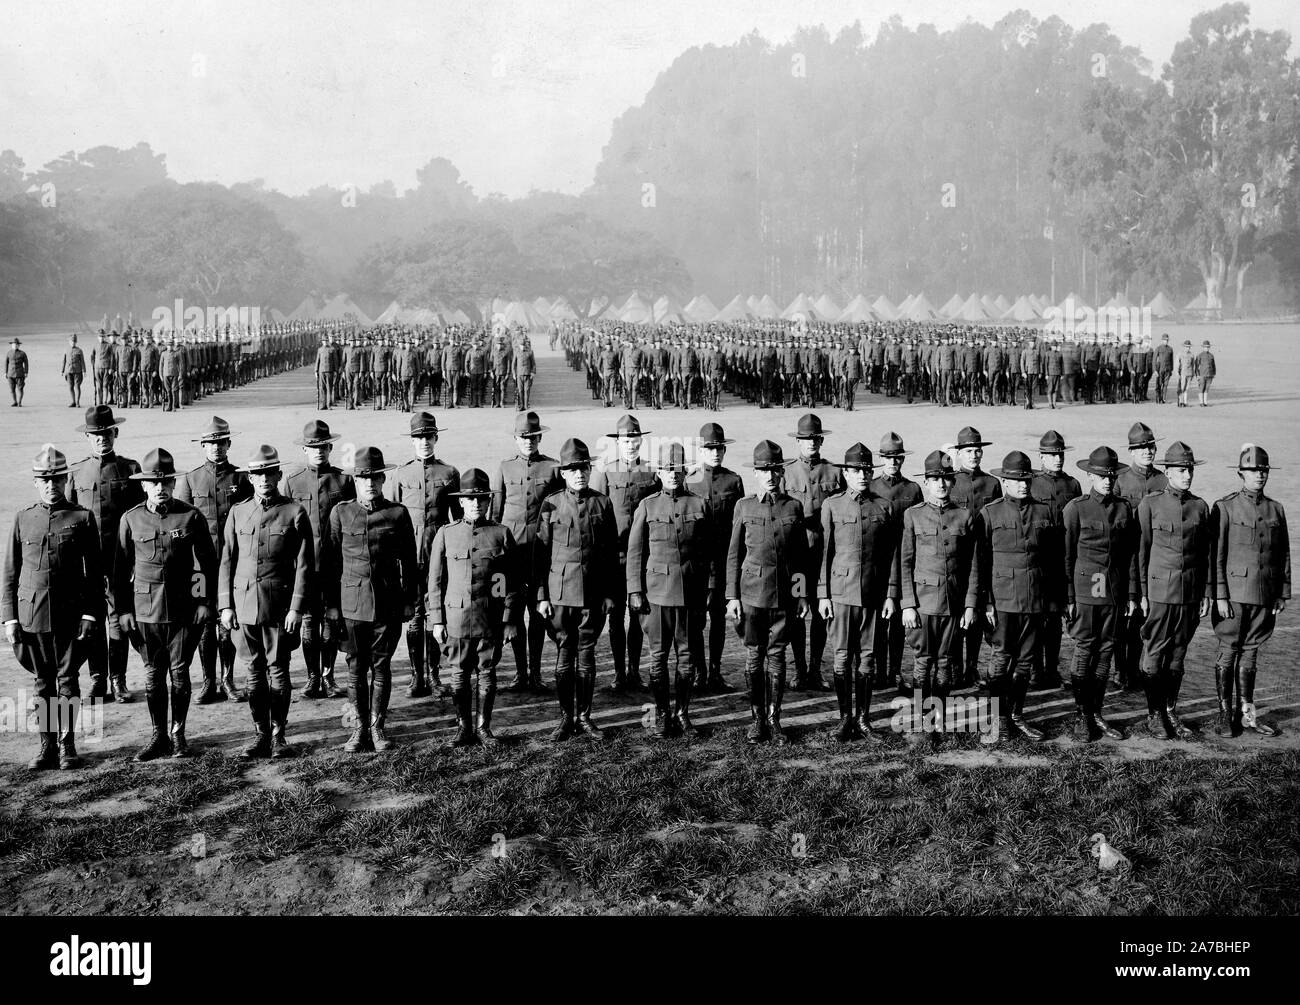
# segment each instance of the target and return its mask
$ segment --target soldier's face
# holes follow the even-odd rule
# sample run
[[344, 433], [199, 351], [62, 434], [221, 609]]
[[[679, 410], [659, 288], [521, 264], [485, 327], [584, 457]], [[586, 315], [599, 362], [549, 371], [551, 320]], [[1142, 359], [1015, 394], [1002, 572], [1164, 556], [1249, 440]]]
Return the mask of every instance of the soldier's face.
[[1243, 470], [1240, 473], [1245, 490], [1252, 492], [1262, 492], [1267, 483], [1269, 472], [1266, 470]]
[[1030, 484], [1029, 480], [1006, 478], [1000, 479], [1003, 495], [1013, 499], [1025, 499], [1029, 496]]
[[103, 432], [87, 433], [86, 436], [91, 446], [92, 452], [97, 455], [103, 455], [113, 450], [118, 431], [116, 427]]
[[822, 437], [812, 437], [798, 440], [801, 457], [809, 460], [816, 459], [820, 454], [820, 450], [822, 443]]
[[1190, 467], [1168, 467], [1165, 471], [1166, 477], [1169, 483], [1176, 491], [1189, 491], [1193, 481], [1194, 469]]
[[265, 499], [272, 497], [276, 492], [280, 479], [280, 470], [265, 472], [251, 472], [248, 477], [258, 499]]
[[854, 492], [859, 493], [864, 492], [867, 486], [869, 478], [869, 471], [865, 469], [853, 468], [844, 468], [843, 472], [846, 483], [849, 489]]
[[680, 488], [682, 483], [682, 473], [680, 469], [671, 468], [658, 471], [658, 476], [661, 483], [666, 491], [673, 492]]
[[982, 461], [983, 451], [982, 447], [965, 447], [958, 451], [958, 458], [964, 470], [973, 471], [978, 469]]
[[562, 474], [568, 488], [574, 491], [581, 491], [587, 488], [590, 476], [590, 465], [563, 469]]
[[1092, 490], [1099, 495], [1104, 497], [1113, 495], [1116, 482], [1117, 479], [1115, 475], [1102, 475], [1089, 473]]
[[525, 457], [531, 457], [539, 453], [541, 436], [516, 436], [515, 438], [518, 452]]
[[902, 456], [888, 456], [883, 458], [882, 471], [884, 476], [889, 477], [895, 477], [899, 475], [901, 471], [903, 460]]
[[62, 500], [66, 492], [67, 477], [63, 476], [58, 478], [34, 478], [33, 483], [36, 489], [39, 500], [46, 505], [52, 505]]
[[161, 480], [147, 480], [143, 482], [144, 490], [147, 502], [152, 507], [156, 507], [170, 501], [173, 497], [175, 485], [175, 479], [163, 479]]
[[1130, 456], [1132, 461], [1139, 467], [1143, 469], [1149, 468], [1153, 464], [1156, 454], [1156, 449], [1154, 444], [1146, 446], [1130, 448]]
[[631, 463], [639, 456], [642, 442], [641, 436], [618, 437], [618, 447], [621, 460], [625, 463]]
[[726, 450], [725, 447], [704, 447], [702, 450], [702, 458], [706, 466], [713, 467], [718, 467], [722, 465]]
[[385, 475], [379, 474], [372, 477], [363, 477], [355, 479], [358, 501], [364, 504], [374, 502], [382, 493], [382, 488], [385, 482]]
[[783, 471], [776, 469], [760, 469], [755, 473], [762, 493], [774, 493], [780, 491], [783, 480]]
[[203, 450], [207, 461], [214, 463], [219, 463], [224, 462], [227, 458], [230, 441], [226, 439], [206, 442], [202, 444]]
[[1041, 468], [1046, 472], [1054, 474], [1062, 471], [1064, 464], [1064, 455], [1053, 453], [1039, 453]]
[[436, 448], [437, 438], [436, 434], [425, 436], [411, 437], [412, 452], [415, 459], [422, 460], [434, 457]]
[[944, 502], [948, 500], [952, 485], [951, 479], [941, 476], [936, 477], [928, 477], [924, 478], [925, 491], [932, 501], [939, 502]]
[[321, 446], [305, 446], [304, 451], [308, 464], [313, 467], [319, 467], [327, 464], [331, 453], [332, 445], [328, 444]]
[[462, 510], [465, 519], [472, 523], [477, 521], [482, 517], [484, 509], [483, 504], [483, 499], [480, 497], [461, 497], [461, 504]]

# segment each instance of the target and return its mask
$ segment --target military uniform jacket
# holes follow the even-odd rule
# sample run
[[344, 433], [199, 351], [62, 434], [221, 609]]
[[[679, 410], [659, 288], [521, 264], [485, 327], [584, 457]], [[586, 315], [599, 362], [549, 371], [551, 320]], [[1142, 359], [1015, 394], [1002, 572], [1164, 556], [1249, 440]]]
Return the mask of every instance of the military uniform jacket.
[[957, 472], [950, 494], [950, 502], [956, 505], [965, 507], [978, 514], [986, 505], [1002, 496], [1001, 486], [998, 479], [981, 470], [976, 472], [962, 471]]
[[432, 541], [429, 558], [426, 601], [429, 624], [446, 624], [449, 636], [457, 638], [498, 638], [501, 628], [515, 616], [523, 586], [523, 565], [528, 558], [509, 529], [484, 518], [472, 524], [462, 519], [439, 528]]
[[1176, 374], [1179, 379], [1191, 379], [1195, 374], [1195, 358], [1189, 349], [1186, 349], [1176, 357]]
[[250, 625], [273, 625], [281, 623], [289, 611], [300, 613], [309, 608], [309, 597], [315, 587], [315, 556], [313, 531], [305, 509], [292, 499], [279, 494], [265, 504], [255, 497], [238, 504], [232, 509], [226, 524], [218, 578], [218, 609], [233, 608], [239, 623]]
[[1210, 351], [1206, 350], [1198, 354], [1196, 358], [1196, 367], [1195, 372], [1198, 377], [1212, 377], [1216, 376], [1216, 364], [1214, 355]]
[[859, 496], [848, 490], [827, 500], [821, 509], [822, 556], [817, 585], [817, 597], [838, 603], [878, 610], [887, 595], [891, 579], [897, 580], [893, 567], [898, 560], [899, 528], [893, 504], [868, 490]]
[[825, 499], [846, 489], [846, 484], [840, 469], [822, 457], [812, 464], [800, 457], [787, 465], [785, 487], [786, 493], [800, 502], [806, 519], [815, 533], [820, 531], [820, 514]]
[[701, 608], [706, 598], [706, 591], [717, 588], [722, 554], [716, 546], [719, 529], [716, 512], [708, 500], [686, 489], [670, 492], [664, 489], [643, 499], [636, 508], [627, 543], [626, 576], [627, 594], [642, 593], [650, 603], [661, 606]]
[[543, 503], [547, 497], [566, 488], [555, 458], [539, 453], [531, 458], [518, 456], [502, 461], [498, 471], [492, 480], [492, 518], [510, 530], [520, 547], [530, 548], [535, 540]]
[[590, 485], [591, 489], [608, 496], [612, 504], [617, 525], [621, 552], [626, 551], [628, 535], [636, 508], [641, 501], [658, 490], [659, 483], [655, 474], [640, 458], [630, 465], [618, 459], [593, 471]]
[[147, 374], [156, 375], [159, 364], [159, 351], [156, 345], [152, 343], [146, 343], [141, 352], [141, 371]]
[[435, 458], [424, 460], [411, 460], [389, 474], [386, 484], [389, 498], [406, 506], [409, 511], [414, 530], [418, 560], [423, 571], [434, 536], [443, 525], [461, 518], [461, 508], [458, 498], [452, 498], [449, 494], [460, 490], [460, 476], [455, 468]]
[[203, 515], [197, 508], [173, 498], [162, 513], [151, 511], [146, 504], [137, 505], [122, 516], [119, 526], [116, 557], [113, 564], [115, 609], [117, 614], [134, 614], [138, 622], [153, 624], [170, 623], [188, 624], [192, 622], [196, 606], [211, 606], [218, 560], [213, 540]]
[[[808, 580], [811, 569], [808, 526], [803, 507], [798, 500], [782, 492], [777, 494], [750, 495], [736, 503], [728, 554], [726, 594], [728, 600], [738, 599], [745, 605], [766, 609], [791, 608], [797, 598], [811, 599], [814, 588]], [[797, 581], [800, 587], [797, 593], [792, 589]]]
[[1162, 491], [1168, 487], [1168, 482], [1164, 474], [1153, 467], [1143, 473], [1135, 465], [1131, 465], [1120, 473], [1116, 481], [1115, 494], [1125, 499], [1135, 513], [1142, 499], [1149, 494]]
[[1046, 503], [1051, 507], [1054, 519], [1059, 522], [1064, 507], [1071, 500], [1083, 494], [1079, 481], [1074, 477], [1063, 472], [1056, 474], [1041, 471], [1036, 473], [1031, 483], [1031, 496], [1039, 501]]
[[416, 542], [411, 515], [400, 503], [378, 497], [370, 511], [356, 500], [343, 501], [332, 509], [318, 547], [318, 566], [325, 607], [338, 609], [346, 620], [386, 624], [408, 620], [413, 616], [424, 585], [416, 561]]
[[232, 506], [253, 496], [253, 489], [247, 477], [228, 461], [217, 464], [206, 462], [181, 476], [177, 481], [174, 499], [195, 506], [206, 520], [211, 537], [218, 552], [222, 545], [225, 522]]
[[316, 360], [315, 371], [317, 374], [324, 373], [332, 373], [335, 368], [335, 361], [333, 352], [331, 346], [323, 345], [318, 348]]
[[520, 349], [518, 353], [513, 357], [514, 361], [513, 365], [516, 378], [523, 376], [533, 376], [536, 372], [536, 364], [534, 351], [530, 347]]
[[72, 346], [64, 354], [61, 366], [61, 373], [65, 375], [72, 374], [83, 374], [86, 368], [83, 350], [78, 346]]
[[1243, 489], [1217, 501], [1212, 512], [1212, 542], [1214, 557], [1212, 568], [1214, 599], [1271, 607], [1279, 599], [1289, 599], [1291, 594], [1289, 535], [1284, 509], [1280, 503], [1260, 493], [1250, 493]]
[[597, 609], [605, 599], [621, 601], [624, 587], [617, 528], [613, 507], [607, 497], [589, 488], [577, 493], [567, 488], [546, 498], [542, 505], [534, 551], [537, 600], [569, 607]]
[[1151, 601], [1166, 604], [1197, 604], [1207, 595], [1211, 535], [1209, 506], [1202, 499], [1190, 493], [1180, 493], [1167, 486], [1164, 491], [1144, 497], [1137, 510], [1141, 533], [1139, 556], [1142, 594]]
[[290, 473], [285, 480], [284, 494], [300, 504], [307, 514], [314, 537], [319, 538], [322, 530], [329, 518], [330, 512], [339, 502], [356, 499], [355, 483], [351, 476], [330, 465], [323, 465], [318, 468], [307, 466]]
[[941, 507], [923, 502], [909, 508], [904, 512], [898, 563], [891, 574], [898, 577], [896, 584], [891, 578], [890, 595], [898, 599], [902, 608], [916, 608], [920, 614], [935, 616], [960, 616], [966, 608], [979, 608], [980, 554], [977, 544], [980, 532], [980, 517], [966, 508], [948, 503]]
[[893, 504], [896, 522], [901, 526], [902, 514], [913, 505], [923, 502], [923, 493], [919, 484], [900, 475], [895, 478], [883, 476], [872, 479], [870, 483], [870, 492], [887, 500]]
[[1101, 497], [1095, 491], [1068, 501], [1062, 512], [1065, 544], [1064, 561], [1068, 602], [1089, 606], [1123, 605], [1127, 601], [1140, 599], [1139, 569], [1137, 557], [1138, 531], [1137, 519], [1130, 505], [1122, 498], [1115, 496]]
[[16, 620], [23, 631], [37, 633], [52, 632], [56, 623], [65, 625], [87, 615], [101, 621], [105, 614], [104, 572], [101, 563], [100, 538], [93, 513], [64, 499], [48, 507], [40, 502], [17, 512], [0, 574], [0, 624]]
[[1048, 505], [1029, 498], [1023, 501], [1005, 497], [985, 505], [982, 514], [980, 567], [986, 579], [981, 592], [999, 612], [1031, 614], [1060, 610], [1065, 598], [1063, 567], [1060, 560], [1061, 529]]
[[99, 531], [103, 572], [111, 578], [111, 564], [116, 551], [118, 522], [122, 514], [145, 500], [140, 481], [131, 480], [130, 476], [140, 471], [140, 465], [134, 460], [110, 453], [100, 457], [88, 457], [72, 465], [67, 488], [67, 499], [72, 503], [85, 506], [93, 514]]
[[1166, 344], [1162, 344], [1154, 348], [1153, 358], [1154, 371], [1158, 374], [1168, 374], [1172, 372], [1174, 356], [1172, 347]]
[[5, 369], [7, 378], [21, 380], [27, 377], [29, 364], [27, 355], [24, 350], [17, 349], [6, 352]]

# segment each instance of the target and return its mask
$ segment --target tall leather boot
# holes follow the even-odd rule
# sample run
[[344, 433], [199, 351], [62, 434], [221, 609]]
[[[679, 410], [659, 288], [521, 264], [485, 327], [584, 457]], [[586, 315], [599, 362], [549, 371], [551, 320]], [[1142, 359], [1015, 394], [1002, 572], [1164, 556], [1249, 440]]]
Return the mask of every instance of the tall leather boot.
[[766, 711], [766, 675], [764, 670], [762, 649], [757, 646], [746, 646], [746, 677], [750, 698], [752, 724], [746, 735], [746, 743], [755, 744], [768, 738]]
[[241, 758], [245, 760], [271, 757], [272, 751], [270, 717], [270, 695], [265, 688], [255, 688], [249, 694], [248, 702], [255, 729], [255, 739], [241, 754]]
[[[391, 677], [384, 679], [377, 674], [372, 673], [373, 681], [370, 688], [371, 734], [372, 745], [377, 753], [385, 753], [395, 749], [397, 742], [386, 734], [386, 723], [391, 690]], [[361, 690], [360, 685], [356, 690]]]
[[693, 685], [691, 675], [678, 672], [675, 678], [675, 691], [674, 728], [677, 735], [693, 736], [697, 734], [689, 715], [691, 693]]
[[655, 716], [656, 720], [654, 732], [657, 738], [668, 739], [674, 735], [673, 728], [673, 717], [670, 699], [666, 668], [662, 669], [656, 667], [651, 674], [650, 685], [655, 707]]
[[1043, 732], [1029, 724], [1024, 717], [1024, 706], [1029, 687], [1029, 679], [1027, 675], [1015, 675], [1012, 679], [1011, 691], [1013, 704], [1012, 725], [1021, 737], [1031, 742], [1041, 742], [1044, 738]]
[[872, 726], [870, 718], [871, 686], [871, 679], [864, 673], [859, 672], [856, 677], [855, 686], [854, 721], [854, 737], [862, 739], [871, 744], [877, 744], [881, 742], [881, 738], [879, 734]]
[[148, 744], [135, 755], [134, 760], [138, 762], [145, 762], [158, 758], [168, 756], [172, 753], [172, 745], [168, 735], [168, 696], [165, 686], [146, 689], [145, 697], [146, 703], [151, 725], [151, 738]]
[[1103, 647], [1098, 655], [1095, 677], [1092, 684], [1091, 700], [1094, 720], [1105, 737], [1119, 741], [1125, 738], [1126, 734], [1123, 730], [1108, 723], [1103, 716], [1103, 709], [1111, 675], [1114, 652], [1113, 647]]
[[554, 742], [564, 741], [574, 734], [575, 726], [575, 710], [577, 706], [577, 698], [575, 691], [577, 684], [577, 669], [561, 655], [561, 662], [557, 670], [556, 691], [562, 714], [562, 718], [550, 737]]
[[1193, 740], [1196, 735], [1192, 729], [1182, 722], [1177, 713], [1177, 703], [1184, 675], [1180, 658], [1178, 664], [1169, 668], [1165, 694], [1166, 704], [1166, 714], [1169, 726], [1180, 740]]
[[[721, 694], [734, 693], [737, 689], [726, 682], [721, 673], [720, 663], [714, 663], [709, 666], [708, 675], [708, 691], [715, 694]], [[699, 693], [704, 693], [703, 689]]]
[[788, 741], [782, 729], [780, 718], [785, 680], [785, 654], [782, 650], [771, 655], [767, 669], [770, 704], [768, 715], [768, 729], [773, 743], [777, 746], [784, 746]]
[[305, 639], [301, 647], [307, 671], [308, 682], [302, 696], [305, 699], [319, 699], [324, 697], [324, 690], [321, 677], [320, 662], [321, 655], [319, 643], [314, 641], [309, 643]]
[[1213, 729], [1216, 736], [1230, 738], [1238, 734], [1237, 705], [1234, 692], [1236, 684], [1236, 654], [1227, 648], [1221, 647], [1217, 656], [1214, 669], [1216, 693], [1218, 701], [1218, 717]]
[[850, 683], [845, 676], [841, 668], [837, 667], [833, 677], [833, 684], [837, 700], [840, 717], [839, 724], [834, 737], [841, 743], [850, 742], [853, 738], [853, 721], [850, 703]]
[[581, 704], [577, 710], [578, 716], [577, 721], [583, 732], [590, 740], [603, 740], [603, 731], [591, 720], [591, 714], [595, 689], [595, 680], [594, 653], [591, 667], [581, 667], [579, 671]]
[[133, 699], [126, 684], [126, 669], [129, 652], [129, 644], [126, 639], [109, 641], [109, 673], [113, 691], [114, 700], [118, 703], [130, 703]]
[[195, 702], [200, 705], [208, 705], [226, 700], [227, 695], [218, 687], [217, 662], [218, 639], [215, 626], [209, 623], [202, 628], [198, 648], [203, 677], [202, 689]]
[[59, 767], [59, 748], [57, 740], [58, 736], [57, 732], [39, 732], [40, 746], [38, 754], [28, 762], [28, 769], [33, 770], [44, 770], [55, 769]]
[[186, 724], [191, 697], [191, 691], [187, 683], [182, 688], [171, 687], [170, 700], [172, 721], [171, 736], [173, 750], [171, 755], [175, 758], [185, 758], [190, 756], [190, 750], [185, 733]]
[[[551, 637], [547, 630], [547, 622], [534, 612], [529, 615], [527, 632], [528, 692], [538, 695], [548, 695], [551, 689], [543, 682], [541, 672], [541, 660], [546, 641]], [[557, 650], [556, 660], [558, 668], [559, 656]]]
[[228, 663], [223, 662], [223, 673], [221, 685], [222, 689], [231, 701], [238, 703], [247, 702], [248, 696], [246, 691], [238, 688], [235, 683], [233, 659]]
[[1243, 649], [1238, 665], [1239, 690], [1241, 697], [1241, 719], [1243, 729], [1250, 729], [1262, 736], [1273, 737], [1279, 735], [1279, 730], [1271, 724], [1259, 718], [1254, 701], [1254, 690], [1257, 671], [1258, 647]]
[[271, 739], [271, 756], [277, 759], [291, 757], [293, 753], [286, 736], [287, 718], [291, 700], [291, 692], [287, 690], [270, 690], [270, 714], [272, 722]]
[[346, 699], [348, 694], [346, 689], [338, 686], [335, 679], [335, 662], [338, 650], [337, 642], [326, 641], [322, 643], [320, 654], [321, 664], [321, 685], [326, 699]]
[[[515, 677], [511, 683], [505, 689], [513, 693], [529, 691], [528, 631], [522, 622], [522, 615], [520, 615], [521, 620], [515, 637], [509, 644], [515, 660], [516, 672]], [[537, 618], [535, 614], [529, 617]]]
[[1164, 697], [1164, 685], [1160, 675], [1158, 665], [1149, 658], [1144, 658], [1142, 670], [1147, 700], [1147, 724], [1146, 729], [1149, 736], [1158, 739], [1174, 739], [1178, 736], [1166, 718], [1166, 703]]
[[454, 693], [454, 701], [457, 711], [458, 733], [450, 746], [461, 747], [472, 745], [477, 739], [471, 714], [472, 686], [467, 674], [458, 674], [456, 687]]
[[479, 712], [476, 732], [479, 740], [482, 744], [490, 746], [496, 745], [500, 742], [494, 735], [491, 728], [491, 721], [496, 691], [494, 674], [488, 675], [488, 679], [484, 681], [481, 674], [475, 684], [479, 691]]
[[1100, 738], [1101, 731], [1093, 719], [1088, 678], [1075, 672], [1070, 677], [1070, 689], [1074, 699], [1076, 718], [1076, 737], [1085, 742], [1092, 742]]
[[412, 670], [406, 693], [407, 697], [413, 699], [431, 696], [431, 691], [426, 676], [425, 664], [426, 646], [426, 632], [422, 625], [413, 629], [408, 629], [405, 633], [407, 648]]
[[440, 671], [442, 652], [431, 632], [426, 631], [424, 648], [426, 676], [430, 693], [438, 699], [451, 698], [454, 689], [450, 686], [442, 683], [440, 677]]

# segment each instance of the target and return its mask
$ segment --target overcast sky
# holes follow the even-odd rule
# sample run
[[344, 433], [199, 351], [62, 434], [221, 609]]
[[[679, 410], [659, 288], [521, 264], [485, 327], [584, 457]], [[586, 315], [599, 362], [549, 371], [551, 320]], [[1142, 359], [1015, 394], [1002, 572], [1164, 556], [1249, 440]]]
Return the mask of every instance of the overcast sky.
[[[172, 178], [228, 183], [261, 178], [271, 187], [296, 195], [317, 184], [368, 186], [389, 178], [402, 190], [414, 185], [414, 171], [434, 156], [448, 157], [480, 196], [498, 191], [514, 198], [534, 188], [578, 193], [589, 184], [616, 115], [641, 102], [656, 78], [680, 53], [696, 44], [730, 44], [754, 28], [774, 43], [787, 40], [798, 25], [825, 24], [832, 32], [860, 20], [868, 38], [896, 11], [910, 28], [925, 21], [946, 30], [968, 18], [989, 25], [1019, 6], [1041, 19], [1055, 13], [1077, 28], [1103, 21], [1126, 43], [1139, 47], [1158, 73], [1197, 11], [1217, 6], [1217, 0], [1147, 4], [1130, 0], [1054, 3], [928, 0], [840, 2], [721, 0], [604, 0], [600, 2], [486, 0], [445, 11], [437, 0], [377, 0], [367, 3], [237, 0], [170, 2], [7, 0], [0, 4], [0, 148], [14, 148], [32, 170], [68, 150], [146, 141], [165, 155]], [[1252, 26], [1300, 33], [1300, 5], [1294, 0], [1252, 0]]]

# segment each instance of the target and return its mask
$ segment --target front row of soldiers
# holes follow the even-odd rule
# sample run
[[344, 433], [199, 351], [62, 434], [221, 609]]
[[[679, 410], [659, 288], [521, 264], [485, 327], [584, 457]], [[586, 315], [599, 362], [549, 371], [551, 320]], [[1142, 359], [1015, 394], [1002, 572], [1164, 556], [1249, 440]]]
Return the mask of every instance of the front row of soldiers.
[[[981, 676], [1010, 736], [1043, 739], [1023, 715], [1026, 692], [1045, 624], [1061, 609], [1076, 645], [1069, 675], [1082, 739], [1123, 736], [1102, 714], [1112, 655], [1127, 615], [1143, 611], [1141, 670], [1152, 737], [1190, 737], [1179, 711], [1185, 651], [1199, 622], [1208, 615], [1221, 645], [1215, 667], [1219, 735], [1276, 732], [1253, 706], [1258, 656], [1290, 594], [1289, 542], [1283, 507], [1263, 493], [1271, 465], [1264, 449], [1247, 443], [1237, 459], [1242, 489], [1210, 506], [1189, 491], [1198, 459], [1179, 441], [1164, 456], [1166, 484], [1132, 506], [1115, 492], [1126, 465], [1105, 445], [1080, 462], [1090, 489], [1059, 508], [1029, 491], [1036, 474], [1027, 455], [1012, 450], [992, 472], [1003, 493], [978, 509], [953, 502], [955, 474], [947, 451], [932, 451], [922, 470], [923, 501], [906, 506], [874, 489], [872, 451], [855, 443], [838, 464], [846, 487], [821, 500], [815, 522], [787, 486], [814, 457], [787, 464], [779, 444], [762, 440], [752, 456], [760, 491], [735, 501], [730, 521], [710, 496], [690, 491], [684, 447], [666, 443], [656, 460], [657, 491], [639, 491], [626, 532], [619, 528], [617, 490], [594, 490], [590, 450], [572, 438], [558, 459], [520, 455], [557, 473], [564, 486], [533, 503], [514, 496], [533, 540], [494, 519], [494, 482], [478, 468], [450, 476], [429, 464], [445, 490], [417, 533], [413, 507], [384, 495], [393, 470], [376, 447], [361, 451], [346, 484], [321, 456], [301, 487], [284, 478], [275, 449], [259, 446], [243, 469], [250, 493], [215, 518], [180, 498], [172, 455], [156, 448], [124, 480], [141, 487], [143, 500], [116, 515], [111, 541], [94, 513], [69, 500], [67, 458], [47, 445], [32, 464], [39, 502], [19, 513], [7, 548], [0, 591], [0, 617], [21, 664], [36, 677], [37, 696], [60, 710], [44, 727], [34, 767], [73, 767], [78, 667], [97, 650], [99, 622], [111, 620], [145, 662], [145, 697], [154, 732], [138, 759], [185, 755], [190, 663], [215, 615], [244, 665], [256, 736], [245, 757], [286, 756], [290, 655], [308, 636], [308, 618], [346, 654], [355, 722], [347, 751], [392, 749], [386, 729], [393, 652], [419, 616], [453, 671], [459, 745], [495, 741], [491, 726], [500, 648], [521, 638], [524, 607], [531, 607], [557, 646], [556, 691], [562, 714], [553, 739], [602, 734], [593, 720], [596, 645], [607, 619], [625, 608], [646, 631], [658, 734], [691, 734], [690, 700], [705, 678], [704, 622], [720, 595], [744, 642], [751, 742], [786, 742], [781, 720], [787, 647], [814, 610], [832, 648], [841, 740], [876, 737], [869, 715], [874, 679], [859, 666], [875, 645], [876, 618], [900, 622], [915, 656], [904, 683], [924, 697], [943, 697], [963, 683], [954, 668], [955, 632], [983, 630], [993, 649]], [[319, 420], [304, 431], [303, 447], [318, 450], [332, 438]], [[196, 501], [214, 489], [189, 473], [183, 482]], [[310, 686], [320, 688], [327, 664], [309, 662]], [[542, 428], [530, 413], [520, 439], [535, 440]], [[461, 517], [439, 523], [435, 507], [446, 504]], [[229, 441], [216, 419], [204, 441]], [[215, 690], [215, 672], [205, 668], [204, 694]], [[520, 684], [533, 685], [531, 668], [520, 667]], [[523, 477], [503, 464], [502, 480]], [[209, 457], [217, 477], [227, 461]]]

